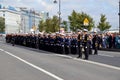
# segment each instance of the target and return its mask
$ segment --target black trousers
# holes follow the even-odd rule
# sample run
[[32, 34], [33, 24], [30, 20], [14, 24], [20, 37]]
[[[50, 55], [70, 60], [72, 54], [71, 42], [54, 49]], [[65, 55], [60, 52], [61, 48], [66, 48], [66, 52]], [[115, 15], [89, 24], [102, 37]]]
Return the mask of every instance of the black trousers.
[[88, 60], [89, 54], [89, 47], [86, 47], [85, 45], [84, 49], [85, 51], [84, 52], [85, 58], [84, 59]]
[[78, 57], [82, 58], [82, 46], [78, 46]]
[[95, 47], [94, 50], [94, 54], [98, 54], [98, 47]]
[[71, 53], [73, 54], [77, 54], [77, 47], [76, 46], [72, 46], [71, 49]]
[[65, 54], [71, 54], [71, 50], [69, 46], [65, 46]]
[[84, 43], [84, 52], [85, 58], [84, 59], [88, 60], [89, 57], [90, 45], [88, 41]]

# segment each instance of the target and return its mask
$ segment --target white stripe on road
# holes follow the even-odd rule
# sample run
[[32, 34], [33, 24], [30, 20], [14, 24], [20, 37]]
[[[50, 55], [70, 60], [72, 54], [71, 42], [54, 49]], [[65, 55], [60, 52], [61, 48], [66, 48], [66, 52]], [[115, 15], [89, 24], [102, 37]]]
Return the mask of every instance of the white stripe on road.
[[0, 51], [2, 51], [15, 58], [25, 63], [38, 70], [41, 71], [50, 76], [57, 80], [65, 80], [57, 76], [56, 75], [49, 72], [44, 69], [41, 68], [25, 60], [15, 55], [13, 55], [13, 54], [2, 49], [0, 49]]
[[120, 67], [118, 67], [110, 65], [97, 62], [85, 60], [80, 59], [76, 58], [72, 58], [75, 60], [76, 60], [89, 63], [97, 65], [104, 67], [113, 69], [118, 70], [120, 70]]
[[73, 58], [73, 57], [65, 55], [57, 54], [53, 54], [60, 57], [72, 58]]
[[0, 49], [0, 51], [5, 51], [2, 49]]
[[67, 55], [55, 54], [56, 55], [60, 57], [65, 57], [70, 58], [74, 60], [85, 62], [92, 64], [97, 65], [104, 67], [113, 69], [118, 70], [120, 70], [120, 67], [118, 67], [114, 66], [101, 63], [92, 61], [86, 60], [75, 58], [72, 57]]

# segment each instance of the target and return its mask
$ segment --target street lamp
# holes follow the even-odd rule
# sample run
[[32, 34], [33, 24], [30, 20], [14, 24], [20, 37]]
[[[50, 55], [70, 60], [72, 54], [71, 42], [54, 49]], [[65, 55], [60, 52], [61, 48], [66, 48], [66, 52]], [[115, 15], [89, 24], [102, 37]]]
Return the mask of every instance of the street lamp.
[[119, 1], [119, 14], [118, 12], [119, 18], [119, 35], [120, 33], [120, 0]]
[[[59, 17], [59, 32], [60, 34], [60, 30], [61, 18], [61, 0], [58, 0], [59, 1], [59, 9], [58, 13]], [[57, 0], [55, 0], [54, 1], [54, 3], [57, 3]]]

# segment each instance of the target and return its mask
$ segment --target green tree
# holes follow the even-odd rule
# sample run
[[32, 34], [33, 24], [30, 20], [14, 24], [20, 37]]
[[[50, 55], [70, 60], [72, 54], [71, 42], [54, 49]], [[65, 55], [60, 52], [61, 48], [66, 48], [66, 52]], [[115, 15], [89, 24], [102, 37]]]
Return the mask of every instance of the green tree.
[[55, 32], [59, 31], [59, 18], [57, 16], [53, 16], [53, 18], [49, 18], [44, 21], [40, 21], [39, 24], [39, 31], [44, 31], [48, 33], [51, 32]]
[[103, 14], [101, 14], [101, 16], [99, 24], [99, 25], [96, 27], [100, 29], [100, 31], [104, 31], [112, 27], [111, 26], [108, 21], [107, 23], [106, 21], [107, 19], [105, 15]]
[[53, 16], [52, 21], [52, 23], [51, 32], [55, 32], [59, 31], [59, 18], [57, 16]]
[[51, 33], [52, 21], [51, 19], [47, 19], [45, 23], [45, 32], [49, 33], [50, 31]]
[[5, 31], [5, 19], [2, 17], [0, 17], [0, 33], [6, 32]]
[[67, 21], [63, 21], [62, 23], [64, 26], [65, 31], [69, 30], [68, 29], [68, 26]]
[[68, 17], [70, 24], [70, 28], [72, 31], [76, 31], [76, 29], [78, 26], [76, 19], [77, 21], [77, 13], [73, 10], [72, 14], [70, 15], [72, 16], [68, 16]]
[[40, 21], [38, 27], [39, 25], [39, 31], [41, 32], [45, 30], [45, 22], [42, 20]]
[[[72, 31], [76, 31], [78, 29], [82, 29], [87, 28], [85, 29], [91, 30], [92, 28], [93, 26], [94, 28], [94, 22], [92, 17], [91, 19], [91, 16], [83, 12], [81, 13], [77, 13], [77, 12], [73, 10], [72, 14], [69, 16], [68, 17], [70, 24], [70, 28]], [[88, 26], [84, 26], [83, 23], [85, 18], [87, 18], [89, 22], [89, 25]]]

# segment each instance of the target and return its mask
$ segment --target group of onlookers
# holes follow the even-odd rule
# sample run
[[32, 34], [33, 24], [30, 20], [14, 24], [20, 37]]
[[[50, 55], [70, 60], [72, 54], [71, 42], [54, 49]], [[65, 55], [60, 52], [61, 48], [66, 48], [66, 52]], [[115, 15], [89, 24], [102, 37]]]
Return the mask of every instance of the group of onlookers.
[[106, 34], [102, 34], [98, 35], [100, 36], [100, 47], [103, 48], [113, 48], [120, 49], [120, 34], [116, 33], [104, 33]]

